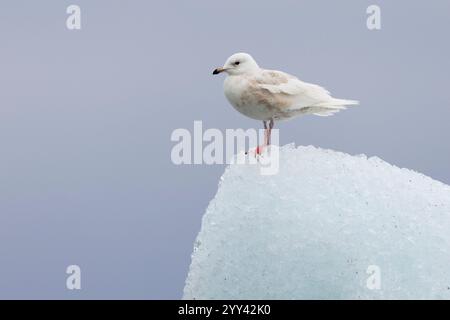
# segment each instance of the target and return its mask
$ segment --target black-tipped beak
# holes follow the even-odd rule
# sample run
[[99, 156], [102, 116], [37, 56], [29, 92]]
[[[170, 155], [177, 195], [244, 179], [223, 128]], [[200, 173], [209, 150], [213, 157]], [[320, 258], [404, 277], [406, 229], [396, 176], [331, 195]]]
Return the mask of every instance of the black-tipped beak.
[[224, 71], [226, 71], [222, 68], [217, 68], [213, 71], [213, 75], [215, 75], [219, 74]]

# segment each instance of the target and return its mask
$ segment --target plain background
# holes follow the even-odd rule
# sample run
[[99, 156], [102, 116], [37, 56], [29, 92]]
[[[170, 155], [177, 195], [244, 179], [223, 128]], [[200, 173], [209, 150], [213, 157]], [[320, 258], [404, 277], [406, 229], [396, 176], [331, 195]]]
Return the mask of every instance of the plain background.
[[[0, 298], [103, 298], [176, 299], [181, 297], [194, 240], [199, 230], [203, 213], [216, 191], [224, 166], [175, 166], [170, 159], [172, 131], [177, 128], [193, 129], [193, 120], [202, 120], [204, 128], [261, 128], [261, 123], [243, 117], [229, 106], [222, 93], [223, 76], [213, 77], [210, 72], [234, 52], [244, 51], [252, 54], [262, 67], [285, 70], [306, 81], [323, 85], [337, 97], [361, 100], [361, 106], [328, 118], [310, 116], [279, 124], [281, 142], [330, 148], [352, 154], [375, 155], [395, 165], [416, 170], [446, 183], [450, 183], [449, 107], [450, 53], [450, 2], [446, 0], [420, 1], [317, 1], [131, 1], [95, 0], [53, 1], [2, 0], [0, 7]], [[71, 4], [80, 5], [82, 12], [82, 31], [66, 30], [66, 7]], [[377, 3], [382, 9], [382, 30], [370, 32], [366, 26], [366, 7]], [[66, 266], [78, 264], [82, 271], [82, 291], [66, 290]]]

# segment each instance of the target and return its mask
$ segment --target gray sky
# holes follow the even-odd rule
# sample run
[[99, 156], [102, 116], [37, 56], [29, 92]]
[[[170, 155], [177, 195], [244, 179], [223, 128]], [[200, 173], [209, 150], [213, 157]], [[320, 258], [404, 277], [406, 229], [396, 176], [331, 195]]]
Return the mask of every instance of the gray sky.
[[[260, 123], [243, 117], [229, 106], [222, 92], [223, 77], [213, 77], [210, 72], [234, 52], [244, 51], [252, 54], [261, 67], [284, 70], [306, 81], [323, 85], [337, 97], [361, 100], [361, 106], [328, 118], [310, 116], [279, 124], [281, 143], [309, 144], [355, 154], [375, 155], [393, 164], [416, 170], [446, 183], [450, 183], [449, 115], [450, 45], [448, 39], [450, 4], [447, 0], [421, 1], [317, 1], [179, 1], [11, 1], [0, 2], [0, 182], [0, 298], [181, 298], [193, 244], [206, 206], [215, 194], [223, 166], [174, 166], [170, 159], [172, 131], [177, 128], [193, 129], [193, 120], [202, 120], [205, 128], [260, 128]], [[66, 30], [66, 6], [75, 3], [81, 6], [82, 12], [82, 31]], [[71, 264], [80, 265], [82, 272], [82, 291], [67, 291], [65, 268]], [[366, 27], [366, 7], [376, 3], [382, 8], [382, 30], [370, 32]]]

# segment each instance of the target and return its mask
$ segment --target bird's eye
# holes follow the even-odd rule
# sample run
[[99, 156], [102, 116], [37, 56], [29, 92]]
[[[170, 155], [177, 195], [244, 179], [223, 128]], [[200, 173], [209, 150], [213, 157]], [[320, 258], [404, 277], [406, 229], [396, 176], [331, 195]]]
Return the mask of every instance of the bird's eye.
[[240, 64], [240, 61], [237, 61], [233, 64], [238, 65]]

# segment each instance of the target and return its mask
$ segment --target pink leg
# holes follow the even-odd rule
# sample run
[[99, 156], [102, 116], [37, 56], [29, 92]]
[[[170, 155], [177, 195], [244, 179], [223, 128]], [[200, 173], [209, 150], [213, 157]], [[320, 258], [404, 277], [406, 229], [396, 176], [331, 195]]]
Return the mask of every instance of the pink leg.
[[274, 125], [274, 121], [271, 119], [269, 122], [269, 126], [267, 126], [267, 121], [263, 121], [264, 129], [265, 129], [264, 136], [264, 143], [256, 148], [256, 155], [258, 155], [262, 154], [264, 148], [270, 145], [271, 135], [271, 131]]
[[268, 134], [266, 135], [268, 135], [266, 143], [266, 145], [270, 145], [271, 141], [271, 130], [272, 130], [274, 126], [274, 122], [272, 118], [269, 123]]

